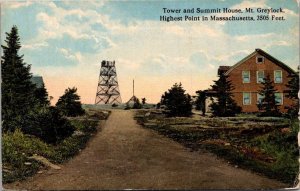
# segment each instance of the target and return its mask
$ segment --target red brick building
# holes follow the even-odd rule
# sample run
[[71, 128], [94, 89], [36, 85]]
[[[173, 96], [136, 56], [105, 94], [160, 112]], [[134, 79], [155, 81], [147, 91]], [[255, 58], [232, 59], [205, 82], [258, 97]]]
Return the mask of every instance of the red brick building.
[[257, 93], [262, 87], [261, 83], [264, 77], [269, 75], [274, 84], [275, 88], [277, 91], [275, 95], [279, 108], [282, 113], [286, 111], [285, 107], [292, 105], [293, 102], [294, 101], [286, 97], [287, 91], [288, 89], [286, 85], [290, 79], [288, 76], [292, 73], [295, 73], [295, 71], [285, 64], [260, 49], [256, 49], [255, 51], [234, 65], [230, 67], [226, 66], [220, 66], [218, 73], [225, 72], [235, 89], [233, 91], [233, 97], [239, 106], [241, 106], [243, 112], [258, 112], [257, 104], [263, 97]]

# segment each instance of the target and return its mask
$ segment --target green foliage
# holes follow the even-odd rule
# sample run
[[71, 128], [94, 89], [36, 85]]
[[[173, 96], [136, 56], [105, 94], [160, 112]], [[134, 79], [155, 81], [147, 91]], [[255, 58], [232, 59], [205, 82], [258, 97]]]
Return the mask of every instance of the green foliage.
[[90, 137], [91, 136], [87, 134], [83, 134], [85, 135], [75, 136], [69, 137], [64, 140], [56, 147], [54, 152], [50, 157], [51, 160], [55, 162], [61, 163], [67, 160], [71, 157], [75, 155], [82, 149], [86, 146], [86, 144]]
[[299, 154], [297, 140], [297, 136], [299, 129], [299, 122], [293, 122], [291, 126], [291, 131], [283, 133], [279, 130], [270, 133], [262, 136], [256, 137], [253, 141], [253, 145], [257, 146], [275, 158], [276, 160], [271, 169], [273, 173], [279, 174], [285, 178], [282, 178], [283, 181], [294, 180], [298, 172], [299, 168], [298, 160]]
[[212, 114], [215, 116], [223, 117], [234, 116], [239, 113], [241, 112], [241, 107], [237, 105], [237, 104], [232, 97], [232, 91], [234, 88], [230, 81], [228, 80], [228, 76], [224, 75], [226, 74], [221, 74], [220, 73], [218, 81], [214, 81], [215, 85], [212, 85], [212, 90], [217, 92], [216, 93], [217, 102], [212, 101], [214, 102], [211, 104]]
[[[2, 138], [2, 154], [3, 170], [3, 179], [4, 183], [7, 182], [11, 182], [16, 179], [23, 178], [32, 174], [38, 170], [39, 164], [35, 161], [27, 158], [33, 154], [37, 154], [43, 156], [47, 156], [51, 154], [54, 148], [52, 148], [40, 140], [32, 136], [25, 135], [18, 129], [13, 133], [3, 133]], [[25, 165], [25, 162], [30, 162], [30, 165]]]
[[68, 116], [73, 116], [71, 117], [83, 115], [85, 112], [83, 108], [82, 110], [82, 106], [80, 100], [80, 96], [75, 92], [77, 92], [77, 88], [73, 87], [74, 88], [70, 88], [66, 89], [64, 95], [61, 96], [56, 104], [57, 107], [63, 115]]
[[20, 126], [25, 116], [31, 111], [35, 104], [34, 91], [35, 86], [31, 83], [31, 79], [30, 66], [23, 62], [23, 56], [19, 56], [19, 51], [21, 47], [20, 40], [17, 27], [13, 26], [10, 33], [6, 33], [6, 45], [2, 45], [3, 53], [1, 63], [2, 83], [1, 87], [2, 97], [2, 131], [9, 131], [13, 132], [15, 128]]
[[206, 107], [205, 103], [206, 97], [206, 92], [204, 91], [198, 90], [200, 91], [196, 91], [196, 92], [198, 95], [195, 103], [196, 105], [196, 110], [200, 110], [202, 111], [202, 115], [205, 115]]
[[83, 120], [79, 120], [73, 119], [72, 121], [71, 119], [71, 124], [75, 127], [77, 128], [75, 129], [85, 133], [93, 133], [97, 131], [97, 129], [98, 121], [85, 119]]
[[[92, 134], [97, 130], [98, 121], [82, 120], [75, 119], [70, 122], [75, 126], [76, 130], [80, 130], [84, 133], [80, 135], [71, 136], [65, 139], [56, 145], [48, 144], [39, 139], [34, 136], [24, 134], [18, 129], [13, 133], [3, 133], [2, 138], [2, 151], [3, 175], [3, 182], [6, 183], [14, 181], [20, 179], [24, 179], [24, 178], [33, 174], [38, 170], [41, 164], [33, 160], [28, 158], [29, 157], [35, 154], [42, 156], [48, 159], [53, 162], [57, 163], [61, 163], [67, 160], [76, 154], [85, 147], [87, 142]], [[26, 165], [25, 162], [30, 162], [30, 165]]]
[[191, 111], [192, 109], [191, 98], [189, 94], [185, 94], [185, 90], [182, 87], [181, 83], [179, 84], [175, 83], [172, 88], [167, 91], [169, 92], [165, 92], [161, 99], [161, 105], [165, 105], [167, 109], [168, 111], [169, 109], [169, 116], [189, 116], [193, 113]]
[[34, 93], [34, 95], [36, 99], [37, 105], [38, 103], [41, 107], [50, 106], [50, 102], [48, 98], [48, 93], [43, 83], [42, 87], [38, 88], [35, 88]]
[[27, 134], [33, 135], [40, 138], [41, 139], [47, 143], [56, 144], [72, 134], [73, 133], [75, 128], [66, 120], [68, 119], [63, 118], [58, 110], [54, 107], [50, 107], [48, 108], [44, 108], [44, 109], [37, 112], [31, 113], [27, 115], [23, 125], [22, 131]]
[[259, 110], [263, 111], [258, 115], [261, 116], [281, 116], [281, 114], [279, 111], [278, 106], [275, 99], [275, 93], [276, 91], [273, 83], [268, 74], [262, 83], [262, 86], [260, 91], [259, 92], [260, 95], [264, 96], [262, 100], [258, 105]]
[[299, 105], [298, 93], [299, 91], [299, 71], [298, 69], [298, 73], [293, 73], [288, 76], [291, 79], [287, 82], [289, 83], [285, 86], [288, 88], [288, 95], [287, 93], [286, 97], [293, 100], [294, 102], [292, 106], [288, 107], [287, 106], [288, 111], [287, 114], [289, 118], [296, 118], [298, 117]]

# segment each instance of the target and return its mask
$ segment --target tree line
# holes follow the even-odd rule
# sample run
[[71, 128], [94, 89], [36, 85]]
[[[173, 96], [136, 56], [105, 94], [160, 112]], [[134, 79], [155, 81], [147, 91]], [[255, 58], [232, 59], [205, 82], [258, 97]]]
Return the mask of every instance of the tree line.
[[47, 91], [43, 83], [42, 87], [38, 87], [31, 82], [32, 76], [30, 72], [32, 66], [24, 62], [23, 57], [19, 52], [21, 45], [17, 27], [13, 26], [10, 32], [6, 32], [5, 45], [1, 45], [3, 52], [1, 59], [2, 85], [1, 87], [2, 95], [2, 132], [6, 133], [13, 132], [17, 129], [20, 129], [23, 133], [33, 135], [40, 138], [48, 143], [56, 144], [72, 134], [75, 129], [66, 118], [66, 116], [75, 116], [82, 115], [85, 113], [81, 106], [80, 97], [77, 93], [77, 88], [67, 88], [62, 96], [58, 100], [55, 106], [51, 106]]
[[[197, 94], [197, 98], [195, 102], [196, 109], [202, 111], [202, 114], [205, 116], [206, 108], [205, 100], [211, 98], [212, 104], [210, 105], [212, 112], [213, 116], [223, 117], [227, 117], [234, 116], [242, 112], [242, 108], [239, 106], [237, 104], [233, 98], [233, 92], [234, 88], [231, 82], [228, 78], [228, 76], [223, 73], [218, 74], [219, 79], [215, 81], [213, 85], [211, 85], [211, 90], [215, 92], [214, 99], [204, 91], [200, 90], [196, 92]], [[192, 108], [191, 97], [189, 94], [185, 94], [185, 90], [183, 88], [181, 83], [179, 84], [175, 83], [171, 89], [170, 89], [162, 95], [161, 100], [158, 104], [158, 108], [163, 105], [167, 108], [166, 109], [169, 116], [190, 116], [192, 113]], [[258, 93], [262, 96], [262, 100], [257, 104], [259, 111], [258, 116], [282, 116], [282, 113], [280, 113], [275, 97], [276, 90], [274, 86], [274, 82], [271, 80], [269, 75], [267, 75], [261, 84], [261, 88]], [[288, 89], [286, 97], [294, 100], [293, 106], [286, 106], [287, 111], [286, 116], [291, 118], [295, 118], [298, 116], [299, 106], [298, 94], [299, 88], [299, 74], [293, 73], [288, 76], [290, 79], [286, 85]]]

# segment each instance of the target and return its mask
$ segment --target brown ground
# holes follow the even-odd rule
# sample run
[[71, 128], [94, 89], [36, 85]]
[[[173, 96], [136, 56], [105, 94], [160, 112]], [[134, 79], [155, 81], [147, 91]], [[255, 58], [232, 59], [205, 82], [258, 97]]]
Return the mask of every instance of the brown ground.
[[224, 189], [233, 188], [250, 188], [254, 189], [261, 188], [282, 188], [287, 186], [285, 184], [258, 175], [251, 172], [228, 165], [225, 161], [218, 159], [212, 154], [200, 152], [191, 152], [181, 145], [150, 130], [141, 128], [134, 120], [132, 111], [114, 110], [108, 120], [104, 125], [104, 129], [100, 132], [91, 140], [86, 148], [77, 156], [62, 166], [62, 170], [54, 170], [52, 169], [21, 182], [16, 182], [12, 184], [4, 185], [5, 188], [41, 189], [45, 190], [50, 189], [123, 189], [129, 188], [136, 189], [168, 189], [181, 188], [179, 189], [206, 188]]

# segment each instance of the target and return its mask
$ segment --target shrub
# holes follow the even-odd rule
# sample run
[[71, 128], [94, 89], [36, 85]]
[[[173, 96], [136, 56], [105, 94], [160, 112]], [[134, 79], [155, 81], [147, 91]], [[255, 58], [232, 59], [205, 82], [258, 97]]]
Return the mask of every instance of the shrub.
[[56, 153], [50, 156], [49, 156], [52, 161], [56, 162], [61, 163], [67, 160], [71, 157], [78, 153], [78, 152], [86, 146], [86, 144], [90, 137], [90, 135], [84, 134], [83, 135], [73, 136], [69, 137], [64, 140], [56, 147], [55, 146], [54, 153]]
[[165, 105], [167, 108], [169, 116], [189, 116], [193, 113], [191, 111], [192, 109], [191, 98], [189, 94], [185, 94], [185, 90], [182, 87], [181, 82], [179, 85], [176, 83], [175, 83], [172, 88], [167, 91], [169, 92], [165, 92], [161, 99], [161, 105]]
[[27, 134], [33, 135], [40, 138], [41, 139], [47, 143], [55, 144], [61, 141], [65, 138], [71, 136], [75, 129], [67, 120], [68, 119], [63, 118], [59, 112], [55, 107], [50, 107], [42, 110], [38, 112], [32, 113], [25, 117], [28, 118], [23, 122], [25, 123], [23, 126], [22, 131]]
[[77, 88], [73, 87], [74, 88], [70, 88], [66, 89], [64, 95], [61, 96], [56, 104], [56, 105], [60, 112], [64, 115], [73, 117], [83, 115], [85, 112], [83, 108], [82, 110], [82, 106], [80, 100], [80, 96], [75, 92], [77, 92]]
[[[52, 154], [53, 149], [43, 142], [37, 138], [28, 135], [24, 135], [18, 128], [14, 133], [4, 133], [2, 136], [2, 156], [3, 168], [10, 170], [3, 171], [3, 179], [4, 183], [13, 181], [17, 179], [21, 179], [27, 176], [32, 174], [38, 170], [39, 165], [36, 161], [26, 158], [33, 155], [33, 154], [37, 154], [43, 156], [47, 156]], [[25, 165], [25, 162], [30, 162], [32, 165]]]
[[71, 123], [74, 127], [75, 125], [76, 130], [83, 131], [81, 132], [88, 133], [93, 133], [97, 131], [97, 129], [98, 121], [90, 120], [78, 120], [74, 119], [76, 120], [71, 120]]

